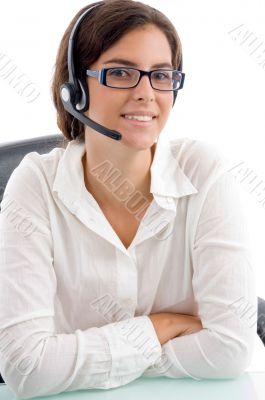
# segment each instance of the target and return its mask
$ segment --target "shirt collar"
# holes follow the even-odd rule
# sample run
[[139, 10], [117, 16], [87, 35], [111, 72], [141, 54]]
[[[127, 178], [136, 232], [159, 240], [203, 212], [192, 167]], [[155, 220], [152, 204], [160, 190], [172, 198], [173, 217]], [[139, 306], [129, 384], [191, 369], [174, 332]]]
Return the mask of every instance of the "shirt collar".
[[160, 196], [178, 198], [199, 192], [195, 187], [194, 187], [189, 178], [183, 171], [178, 162], [179, 156], [182, 152], [188, 139], [186, 138], [180, 138], [180, 139], [161, 142], [161, 140], [157, 142], [157, 144], [151, 168], [151, 186], [150, 191], [154, 194]]
[[[172, 206], [168, 206], [169, 203], [178, 198], [199, 192], [193, 185], [188, 177], [180, 166], [178, 161], [178, 157], [182, 152], [188, 138], [181, 138], [176, 140], [164, 141], [158, 140], [154, 145], [154, 155], [150, 170], [151, 172], [151, 182], [150, 191], [153, 195], [156, 201], [161, 207], [168, 208], [172, 208]], [[84, 179], [84, 173], [82, 159], [85, 152], [85, 142], [80, 142], [76, 140], [72, 140], [68, 144], [61, 157], [58, 166], [53, 186], [53, 191], [57, 192], [58, 196], [67, 206], [73, 210], [77, 205], [78, 201], [86, 189]]]

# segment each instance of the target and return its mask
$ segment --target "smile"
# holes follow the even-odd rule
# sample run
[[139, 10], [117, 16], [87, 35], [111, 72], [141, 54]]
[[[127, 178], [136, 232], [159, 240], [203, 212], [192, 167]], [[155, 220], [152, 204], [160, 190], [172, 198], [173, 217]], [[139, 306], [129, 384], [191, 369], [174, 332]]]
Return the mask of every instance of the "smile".
[[135, 116], [129, 115], [122, 115], [122, 116], [126, 121], [129, 124], [135, 126], [141, 127], [145, 127], [153, 125], [153, 120], [157, 119], [155, 118], [157, 117], [145, 116], [139, 116], [133, 115]]
[[127, 119], [141, 121], [147, 122], [152, 120], [153, 118], [154, 117], [150, 116], [145, 115], [147, 116], [139, 115], [140, 116], [134, 115], [124, 115], [124, 118]]

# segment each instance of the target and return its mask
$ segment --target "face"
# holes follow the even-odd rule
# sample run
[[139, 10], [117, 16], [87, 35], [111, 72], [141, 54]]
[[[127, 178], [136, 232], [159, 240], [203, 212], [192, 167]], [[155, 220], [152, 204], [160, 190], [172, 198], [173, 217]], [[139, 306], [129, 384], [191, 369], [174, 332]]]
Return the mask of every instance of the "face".
[[[152, 146], [166, 123], [173, 103], [173, 91], [164, 92], [152, 89], [148, 76], [143, 76], [139, 83], [136, 87], [128, 89], [120, 89], [107, 87], [100, 84], [96, 78], [88, 77], [87, 80], [90, 96], [90, 102], [89, 109], [86, 113], [90, 118], [110, 129], [116, 130], [122, 134], [122, 138], [120, 142], [125, 145], [139, 149], [146, 149]], [[125, 35], [110, 48], [106, 52], [102, 53], [98, 60], [89, 68], [93, 70], [100, 70], [101, 68], [122, 67], [132, 67], [147, 71], [155, 69], [173, 69], [171, 58], [171, 50], [167, 39], [164, 33], [160, 29], [153, 25], [147, 25], [144, 27], [130, 32]], [[141, 113], [142, 115], [146, 112], [153, 113], [154, 116], [150, 122], [141, 122], [127, 119], [124, 115]], [[117, 58], [127, 60], [131, 65], [120, 62], [109, 61]], [[167, 66], [155, 67], [159, 64], [168, 64]]]

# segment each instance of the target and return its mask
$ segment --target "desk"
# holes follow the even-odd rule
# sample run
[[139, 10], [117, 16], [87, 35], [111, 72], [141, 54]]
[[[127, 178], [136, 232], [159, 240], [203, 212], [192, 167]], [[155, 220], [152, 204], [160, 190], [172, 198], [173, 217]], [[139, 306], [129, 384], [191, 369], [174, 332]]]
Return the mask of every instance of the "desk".
[[[179, 379], [174, 379], [163, 377], [141, 377], [133, 381], [126, 385], [116, 388], [106, 390], [98, 389], [91, 389], [72, 392], [66, 392], [56, 395], [44, 397], [38, 397], [39, 400], [43, 399], [52, 400], [107, 400], [144, 400], [148, 399], [153, 400], [169, 399], [190, 400], [265, 400], [265, 372], [246, 372], [239, 377], [234, 379], [216, 380], [205, 380], [197, 381], [191, 378]], [[6, 385], [0, 383], [0, 400], [15, 400], [16, 397]]]

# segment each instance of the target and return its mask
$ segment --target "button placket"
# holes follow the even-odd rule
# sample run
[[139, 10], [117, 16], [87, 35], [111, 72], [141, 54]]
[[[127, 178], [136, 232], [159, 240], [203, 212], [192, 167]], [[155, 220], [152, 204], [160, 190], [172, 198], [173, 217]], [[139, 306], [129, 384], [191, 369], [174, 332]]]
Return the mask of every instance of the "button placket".
[[117, 271], [117, 300], [121, 303], [120, 305], [129, 316], [133, 318], [137, 304], [138, 288], [137, 286], [138, 282], [138, 275], [136, 263], [133, 259], [135, 258], [125, 254], [117, 249], [116, 248]]

